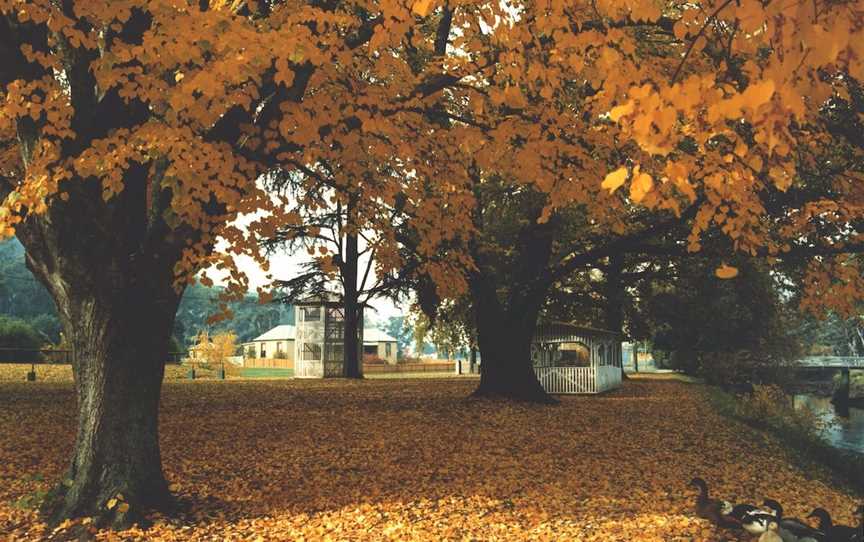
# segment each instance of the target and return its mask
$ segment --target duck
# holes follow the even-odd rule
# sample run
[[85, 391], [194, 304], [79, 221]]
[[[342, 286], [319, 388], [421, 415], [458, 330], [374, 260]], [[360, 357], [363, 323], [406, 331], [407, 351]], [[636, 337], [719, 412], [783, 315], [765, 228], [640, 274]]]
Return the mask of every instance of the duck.
[[826, 534], [795, 518], [791, 518], [783, 517], [783, 508], [778, 501], [771, 499], [765, 499], [762, 505], [770, 510], [777, 519], [778, 527], [777, 531], [784, 542], [827, 542]]
[[[776, 524], [779, 529], [778, 519], [776, 516], [770, 513], [759, 510], [746, 514], [741, 520], [741, 525], [744, 530], [749, 533], [755, 535], [763, 534], [769, 531], [771, 524]], [[778, 529], [776, 528], [773, 530], [777, 531]]]
[[729, 515], [739, 520], [743, 519], [747, 515], [752, 513], [756, 513], [761, 511], [757, 506], [750, 504], [743, 503], [734, 505]]
[[750, 504], [739, 504], [734, 506], [732, 511], [729, 515], [739, 521], [743, 529], [749, 533], [754, 535], [758, 535], [767, 532], [770, 521], [776, 519], [774, 511], [766, 511]]
[[826, 542], [852, 542], [856, 536], [860, 539], [861, 527], [856, 528], [844, 525], [834, 525], [830, 515], [824, 508], [816, 508], [806, 517], [811, 518], [817, 518], [819, 521], [819, 530], [826, 534]]
[[733, 505], [727, 501], [710, 498], [707, 484], [703, 478], [695, 477], [690, 481], [689, 485], [699, 489], [699, 494], [696, 499], [695, 506], [695, 510], [698, 516], [708, 520], [712, 523], [720, 527], [727, 528], [735, 528], [740, 527], [740, 522], [730, 515], [733, 511]]
[[766, 530], [761, 535], [758, 540], [758, 542], [784, 542], [784, 540], [778, 532], [779, 528], [779, 525], [776, 518], [767, 522]]

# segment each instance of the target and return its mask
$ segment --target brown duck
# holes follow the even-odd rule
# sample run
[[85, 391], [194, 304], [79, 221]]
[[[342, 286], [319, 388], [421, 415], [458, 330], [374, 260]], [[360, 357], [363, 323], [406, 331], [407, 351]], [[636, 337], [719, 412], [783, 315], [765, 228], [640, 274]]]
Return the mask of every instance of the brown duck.
[[736, 528], [740, 527], [740, 522], [730, 515], [734, 507], [727, 501], [710, 498], [707, 484], [704, 479], [697, 477], [691, 480], [689, 485], [699, 489], [699, 493], [696, 499], [694, 508], [698, 516], [705, 519], [718, 526], [724, 528]]

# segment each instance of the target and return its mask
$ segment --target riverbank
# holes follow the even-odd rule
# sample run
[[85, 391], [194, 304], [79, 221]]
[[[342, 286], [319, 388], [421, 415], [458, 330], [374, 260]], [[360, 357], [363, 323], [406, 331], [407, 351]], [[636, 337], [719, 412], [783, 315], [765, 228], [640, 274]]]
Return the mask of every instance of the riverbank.
[[819, 471], [822, 477], [841, 487], [845, 488], [864, 496], [864, 454], [833, 446], [825, 440], [825, 434], [829, 429], [818, 416], [806, 410], [796, 410], [793, 403], [778, 387], [775, 392], [768, 388], [758, 389], [752, 396], [744, 397], [731, 394], [714, 387], [706, 387], [706, 396], [719, 414], [748, 426], [754, 430], [776, 438], [793, 459], [802, 469]]
[[[156, 518], [152, 530], [120, 533], [122, 540], [297, 540], [545, 540], [686, 542], [749, 541], [752, 537], [722, 532], [693, 514], [694, 494], [686, 485], [694, 475], [707, 479], [715, 496], [738, 502], [755, 502], [767, 497], [778, 499], [791, 515], [806, 516], [814, 506], [825, 506], [840, 522], [853, 522], [852, 511], [860, 495], [797, 463], [779, 439], [719, 414], [700, 386], [674, 381], [627, 381], [621, 389], [598, 396], [562, 396], [559, 406], [526, 405], [468, 398], [477, 381], [454, 379], [401, 380], [187, 381], [165, 381], [160, 419], [163, 465], [173, 488], [192, 505], [184, 517]], [[33, 498], [59, 478], [66, 466], [75, 428], [75, 399], [71, 383], [0, 382], [0, 530], [12, 540], [40, 540], [47, 534], [32, 509]]]

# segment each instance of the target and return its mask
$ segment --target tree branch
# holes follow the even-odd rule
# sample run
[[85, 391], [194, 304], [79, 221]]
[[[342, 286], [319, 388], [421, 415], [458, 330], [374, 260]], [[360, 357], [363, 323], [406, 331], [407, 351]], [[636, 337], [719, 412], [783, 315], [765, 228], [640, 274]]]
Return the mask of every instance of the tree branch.
[[725, 0], [708, 18], [702, 26], [697, 34], [691, 42], [676, 69], [671, 80], [670, 84], [675, 84], [680, 74], [690, 55], [694, 49], [696, 44], [704, 34], [708, 26], [714, 21], [721, 11], [731, 4], [733, 0]]
[[651, 225], [642, 230], [612, 240], [603, 245], [589, 249], [577, 254], [572, 254], [562, 259], [557, 268], [551, 271], [550, 278], [554, 281], [559, 280], [577, 268], [592, 262], [615, 254], [639, 252], [642, 243], [670, 230], [695, 215], [699, 205], [694, 204], [680, 217], [675, 217]]
[[373, 249], [368, 259], [366, 267], [361, 283], [359, 290], [362, 291], [364, 290], [374, 259], [375, 254], [375, 250]]
[[447, 1], [443, 8], [442, 17], [436, 30], [436, 36], [434, 49], [436, 56], [443, 57], [446, 55], [446, 51], [452, 24], [453, 11]]

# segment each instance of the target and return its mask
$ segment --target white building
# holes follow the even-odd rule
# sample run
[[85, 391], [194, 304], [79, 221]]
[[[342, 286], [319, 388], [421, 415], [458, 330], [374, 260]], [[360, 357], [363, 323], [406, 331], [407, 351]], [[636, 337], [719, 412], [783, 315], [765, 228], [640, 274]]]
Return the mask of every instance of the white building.
[[[292, 325], [280, 325], [273, 328], [252, 340], [242, 344], [244, 357], [249, 358], [249, 353], [254, 352], [254, 358], [263, 359], [284, 360], [287, 367], [293, 367], [295, 359], [295, 350], [296, 328]], [[379, 329], [372, 328], [364, 330], [363, 343], [363, 358], [378, 358], [389, 364], [397, 364], [397, 340]]]

